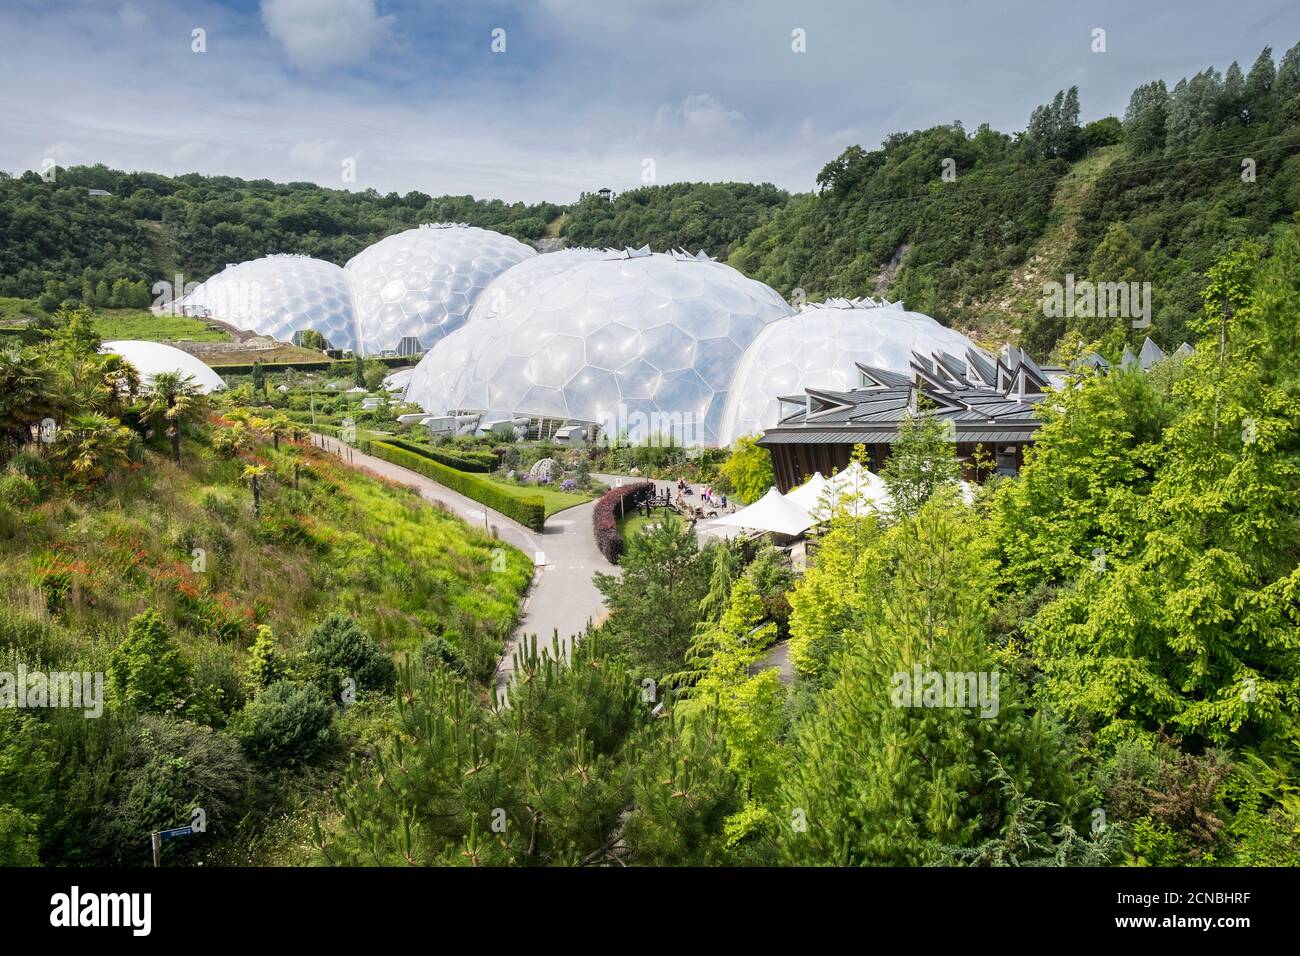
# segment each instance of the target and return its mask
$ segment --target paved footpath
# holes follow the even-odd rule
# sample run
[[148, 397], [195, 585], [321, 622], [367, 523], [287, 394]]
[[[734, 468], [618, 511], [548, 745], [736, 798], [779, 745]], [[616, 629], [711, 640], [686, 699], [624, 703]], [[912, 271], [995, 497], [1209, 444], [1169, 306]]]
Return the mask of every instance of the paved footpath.
[[357, 466], [415, 488], [426, 500], [442, 504], [473, 526], [495, 526], [500, 539], [521, 549], [537, 562], [533, 583], [525, 600], [522, 617], [505, 650], [495, 681], [499, 692], [507, 685], [513, 666], [513, 651], [525, 635], [538, 635], [540, 646], [547, 646], [556, 633], [566, 656], [573, 637], [582, 633], [589, 622], [598, 622], [605, 612], [602, 596], [592, 581], [593, 572], [619, 573], [596, 548], [592, 526], [593, 501], [558, 512], [547, 519], [540, 534], [493, 510], [414, 471], [366, 454], [331, 437], [314, 435], [315, 444]]

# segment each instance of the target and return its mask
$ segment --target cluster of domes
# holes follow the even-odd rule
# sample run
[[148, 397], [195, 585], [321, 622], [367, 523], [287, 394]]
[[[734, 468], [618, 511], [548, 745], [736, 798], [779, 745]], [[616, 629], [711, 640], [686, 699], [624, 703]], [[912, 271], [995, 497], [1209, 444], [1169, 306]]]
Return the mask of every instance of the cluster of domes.
[[465, 322], [479, 296], [498, 275], [520, 262], [538, 256], [531, 247], [499, 233], [467, 225], [431, 224], [403, 231], [370, 245], [342, 267], [304, 255], [273, 255], [233, 265], [206, 280], [180, 301], [181, 311], [222, 320], [240, 329], [288, 342], [298, 342], [308, 329], [320, 333], [331, 348], [350, 350], [362, 355], [415, 354], [425, 351]]
[[545, 421], [599, 426], [604, 435], [636, 441], [669, 438], [684, 444], [727, 444], [777, 423], [780, 399], [813, 388], [848, 390], [862, 385], [858, 364], [906, 372], [913, 353], [965, 355], [973, 342], [927, 316], [871, 299], [833, 299], [795, 311], [776, 291], [705, 255], [677, 251], [568, 249], [540, 255], [531, 247], [488, 229], [437, 223], [410, 229], [374, 243], [341, 267], [305, 256], [275, 255], [228, 267], [182, 299], [182, 307], [282, 341], [298, 341], [307, 329], [321, 333], [330, 346], [364, 355], [425, 354], [414, 371], [390, 381], [410, 401], [462, 431]]

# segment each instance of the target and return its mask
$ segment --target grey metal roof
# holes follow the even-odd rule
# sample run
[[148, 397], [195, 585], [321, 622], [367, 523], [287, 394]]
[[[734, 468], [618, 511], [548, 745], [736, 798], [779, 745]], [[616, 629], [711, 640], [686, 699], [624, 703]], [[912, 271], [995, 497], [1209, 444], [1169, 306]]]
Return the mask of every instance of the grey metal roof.
[[957, 442], [1019, 442], [1031, 440], [1041, 423], [1036, 407], [1045, 397], [1044, 393], [1011, 391], [1044, 374], [1035, 364], [1032, 369], [1017, 355], [1014, 373], [999, 362], [998, 375], [1002, 389], [968, 382], [963, 363], [949, 355], [928, 357], [913, 353], [912, 377], [885, 369], [859, 365], [866, 386], [853, 390], [807, 389], [804, 395], [781, 398], [792, 407], [776, 426], [766, 431], [759, 444], [852, 444], [887, 443], [893, 441], [902, 422], [923, 403], [938, 419], [952, 421]]
[[1147, 337], [1144, 341], [1139, 354], [1138, 360], [1143, 370], [1147, 370], [1158, 361], [1165, 357], [1164, 351], [1158, 347], [1151, 338]]

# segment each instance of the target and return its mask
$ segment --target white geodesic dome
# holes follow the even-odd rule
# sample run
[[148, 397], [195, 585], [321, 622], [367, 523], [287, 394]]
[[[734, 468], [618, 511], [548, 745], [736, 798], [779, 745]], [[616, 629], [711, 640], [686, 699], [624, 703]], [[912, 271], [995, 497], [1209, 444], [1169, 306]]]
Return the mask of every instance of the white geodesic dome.
[[606, 434], [625, 434], [633, 441], [670, 434], [687, 445], [717, 443], [726, 394], [743, 351], [766, 324], [790, 315], [793, 310], [774, 290], [709, 257], [644, 250], [605, 253], [544, 279], [487, 321], [469, 323], [423, 359], [408, 388], [407, 398], [433, 413], [477, 411], [489, 418], [539, 417], [598, 423]]
[[297, 334], [310, 329], [321, 333], [332, 348], [351, 349], [355, 347], [356, 329], [351, 281], [342, 268], [327, 261], [299, 255], [279, 254], [231, 265], [201, 284], [180, 301], [181, 311], [192, 314], [198, 309], [239, 329], [293, 343]]
[[609, 251], [584, 248], [572, 248], [541, 254], [524, 260], [509, 268], [492, 281], [476, 302], [467, 321], [489, 321], [495, 319], [504, 310], [525, 298], [542, 282], [581, 263], [609, 257]]
[[952, 354], [964, 362], [967, 349], [979, 349], [970, 339], [924, 314], [905, 310], [900, 304], [860, 300], [835, 299], [804, 307], [802, 311], [765, 327], [749, 346], [739, 364], [728, 395], [722, 423], [721, 440], [724, 444], [776, 425], [779, 415], [779, 397], [801, 395], [806, 388], [849, 390], [863, 385], [857, 363], [908, 374], [913, 351], [928, 357], [937, 352]]
[[101, 343], [100, 352], [118, 355], [135, 367], [143, 384], [147, 385], [159, 373], [174, 372], [191, 377], [199, 391], [204, 394], [225, 389], [225, 383], [213, 369], [194, 356], [180, 349], [158, 342], [138, 340], [119, 340]]
[[412, 355], [430, 348], [465, 323], [476, 301], [494, 279], [513, 265], [538, 255], [531, 247], [498, 232], [466, 225], [432, 224], [410, 229], [376, 242], [350, 259], [345, 268], [352, 280], [356, 306], [359, 353], [370, 356], [388, 351]]

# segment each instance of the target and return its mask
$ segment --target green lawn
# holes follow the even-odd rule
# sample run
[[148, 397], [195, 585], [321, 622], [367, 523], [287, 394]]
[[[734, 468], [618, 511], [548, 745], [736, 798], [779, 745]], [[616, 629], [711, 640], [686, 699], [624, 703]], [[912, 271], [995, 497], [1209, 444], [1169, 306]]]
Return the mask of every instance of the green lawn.
[[15, 327], [24, 326], [29, 318], [34, 317], [38, 312], [31, 300], [11, 297], [0, 297], [0, 326]]
[[681, 516], [672, 511], [660, 508], [653, 511], [651, 517], [647, 518], [643, 514], [635, 512], [630, 513], [618, 522], [618, 528], [625, 540], [645, 529], [650, 525], [666, 521], [677, 523], [682, 521]]
[[[142, 340], [168, 342], [183, 339], [194, 341], [229, 341], [229, 335], [199, 319], [183, 316], [157, 316], [145, 309], [108, 309], [98, 308], [93, 310], [95, 330], [103, 340]], [[0, 297], [0, 328], [23, 328], [31, 318], [46, 317], [31, 299]]]
[[537, 485], [522, 486], [494, 480], [483, 475], [479, 475], [510, 496], [517, 498], [534, 497], [539, 496], [543, 499], [546, 517], [560, 511], [590, 501], [593, 495], [564, 492]]
[[155, 315], [148, 310], [136, 309], [110, 310], [96, 309], [94, 322], [96, 331], [106, 341], [129, 339], [168, 342], [184, 339], [192, 341], [229, 341], [230, 337], [226, 332], [210, 327], [202, 320], [185, 316]]

